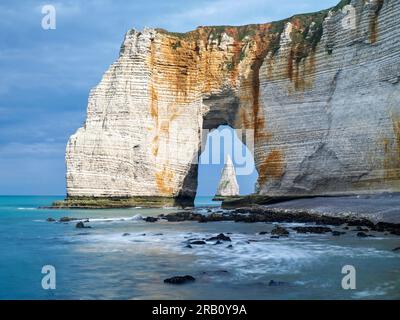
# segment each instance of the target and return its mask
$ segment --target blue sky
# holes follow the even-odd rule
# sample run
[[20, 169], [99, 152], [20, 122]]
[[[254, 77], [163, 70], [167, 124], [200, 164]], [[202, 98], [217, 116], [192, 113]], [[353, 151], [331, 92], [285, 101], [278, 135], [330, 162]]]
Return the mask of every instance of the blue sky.
[[[117, 0], [72, 0], [66, 1], [2, 0], [0, 6], [0, 194], [65, 195], [65, 177], [64, 152], [67, 139], [84, 121], [89, 90], [98, 83], [108, 67], [117, 57], [121, 42], [128, 28], [159, 27], [178, 32], [188, 31], [200, 25], [235, 25], [266, 22], [286, 18], [297, 13], [316, 11], [333, 6], [339, 0], [303, 0], [248, 0], [244, 1], [226, 0], [168, 0], [127, 1]], [[199, 194], [214, 194], [222, 166], [204, 165], [200, 169], [200, 179]], [[42, 30], [41, 25], [42, 16], [41, 7], [46, 4], [53, 4], [57, 11], [57, 30]], [[252, 191], [256, 173], [248, 177], [238, 177], [243, 194]]]

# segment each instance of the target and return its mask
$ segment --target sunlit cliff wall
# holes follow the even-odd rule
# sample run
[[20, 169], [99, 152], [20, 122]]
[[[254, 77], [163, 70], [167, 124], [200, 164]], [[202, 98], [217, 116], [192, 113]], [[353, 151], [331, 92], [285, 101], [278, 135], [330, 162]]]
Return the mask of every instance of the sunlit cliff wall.
[[221, 124], [228, 124], [235, 128], [253, 130], [255, 163], [259, 174], [257, 189], [259, 194], [280, 195], [396, 191], [400, 189], [400, 37], [400, 0], [344, 0], [334, 8], [316, 13], [300, 15], [278, 22], [237, 27], [200, 27], [191, 32], [180, 34], [158, 29], [131, 30], [126, 34], [118, 60], [108, 69], [99, 85], [90, 92], [86, 123], [69, 140], [66, 152], [68, 196], [121, 197], [147, 196], [194, 197], [197, 184], [197, 161], [203, 128], [212, 129]]

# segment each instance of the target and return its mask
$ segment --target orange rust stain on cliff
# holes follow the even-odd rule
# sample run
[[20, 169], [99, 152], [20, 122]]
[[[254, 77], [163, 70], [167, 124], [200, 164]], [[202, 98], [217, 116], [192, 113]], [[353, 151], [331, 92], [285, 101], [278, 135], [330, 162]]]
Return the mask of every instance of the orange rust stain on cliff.
[[379, 31], [378, 32], [379, 24], [379, 20], [378, 22], [379, 16], [379, 14], [384, 4], [384, 0], [378, 0], [372, 16], [370, 19], [369, 24], [369, 29], [370, 41], [372, 44], [376, 43], [378, 39], [378, 35]]
[[268, 58], [267, 71], [267, 78], [268, 80], [272, 80], [273, 78], [274, 59], [272, 56], [269, 60]]
[[168, 111], [169, 121], [171, 122], [173, 121], [180, 115], [178, 111], [178, 106], [175, 104], [173, 104], [168, 106]]
[[152, 85], [150, 89], [151, 91], [151, 95], [150, 100], [151, 98], [150, 109], [150, 114], [152, 118], [156, 121], [158, 120], [158, 96], [156, 90], [153, 85]]
[[251, 67], [252, 71], [252, 87], [253, 105], [253, 109], [254, 135], [255, 141], [256, 143], [266, 138], [265, 120], [260, 105], [260, 69], [269, 51], [269, 41], [268, 37], [265, 37], [265, 32], [268, 32], [269, 25], [262, 28], [262, 32], [256, 34], [254, 38], [256, 49], [254, 55], [254, 59]]
[[156, 173], [155, 176], [156, 184], [159, 191], [160, 192], [164, 195], [171, 195], [173, 188], [171, 187], [174, 176], [172, 172], [165, 167], [164, 167], [162, 171]]
[[295, 47], [290, 49], [286, 71], [288, 79], [292, 82], [295, 90], [298, 91], [312, 88], [314, 83], [315, 74], [316, 68], [316, 58], [315, 51], [313, 48], [306, 57], [299, 58], [303, 49], [298, 47]]
[[159, 137], [158, 135], [154, 137], [152, 141], [152, 148], [151, 146], [152, 154], [155, 156], [157, 156], [159, 148]]
[[237, 80], [238, 80], [239, 70], [240, 57], [242, 49], [242, 44], [240, 41], [236, 41], [236, 39], [233, 44], [233, 50], [232, 65], [232, 69], [230, 73], [230, 79], [233, 86], [236, 86]]
[[287, 68], [287, 76], [292, 82], [293, 78], [293, 57], [294, 53], [292, 48], [291, 47], [289, 54]]
[[281, 178], [284, 172], [283, 167], [283, 155], [282, 151], [278, 150], [272, 150], [263, 160], [262, 158], [258, 168], [259, 176], [259, 183], [262, 185], [266, 183], [269, 179], [274, 180]]

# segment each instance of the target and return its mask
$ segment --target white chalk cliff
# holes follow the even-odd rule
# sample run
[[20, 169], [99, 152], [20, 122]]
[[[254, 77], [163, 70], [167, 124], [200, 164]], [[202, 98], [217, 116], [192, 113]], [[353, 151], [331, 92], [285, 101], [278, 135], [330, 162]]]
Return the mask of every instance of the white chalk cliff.
[[90, 92], [85, 125], [69, 138], [66, 153], [68, 199], [87, 197], [161, 197], [194, 199], [197, 185], [197, 161], [204, 128], [212, 129], [224, 124], [240, 129], [252, 129], [254, 134], [245, 138], [243, 142], [253, 141], [256, 167], [259, 174], [257, 192], [262, 195], [298, 195], [390, 191], [400, 191], [400, 27], [400, 0], [343, 0], [334, 8], [311, 14], [300, 15], [278, 22], [238, 27], [200, 27], [189, 33], [179, 34], [156, 29], [130, 30], [125, 36], [118, 60], [112, 64], [99, 84]]
[[234, 196], [238, 196], [239, 194], [239, 186], [237, 182], [235, 169], [231, 159], [229, 155], [228, 154], [227, 159], [225, 165], [222, 171], [221, 178], [217, 189], [216, 196], [227, 197]]

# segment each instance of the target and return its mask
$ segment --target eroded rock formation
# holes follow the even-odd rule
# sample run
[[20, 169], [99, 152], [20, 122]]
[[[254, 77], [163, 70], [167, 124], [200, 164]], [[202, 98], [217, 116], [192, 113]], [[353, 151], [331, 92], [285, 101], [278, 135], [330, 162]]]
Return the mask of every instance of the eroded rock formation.
[[217, 189], [216, 196], [219, 197], [225, 197], [238, 196], [239, 194], [239, 186], [237, 182], [235, 169], [231, 159], [229, 155], [228, 154], [227, 159], [225, 165], [222, 172], [220, 181]]
[[131, 30], [125, 36], [118, 60], [108, 69], [99, 85], [90, 92], [86, 123], [70, 138], [66, 152], [68, 197], [160, 197], [193, 199], [197, 184], [197, 161], [204, 128], [211, 129], [223, 124], [254, 131], [254, 158], [259, 175], [257, 190], [259, 194], [286, 195], [392, 191], [399, 191], [400, 163], [400, 29], [400, 0], [343, 0], [335, 8], [311, 14], [298, 15], [283, 21], [237, 27], [200, 27], [191, 32], [180, 34], [157, 29]]

